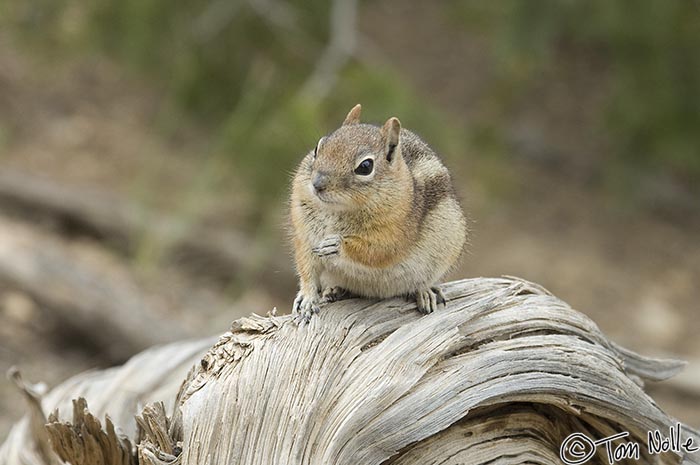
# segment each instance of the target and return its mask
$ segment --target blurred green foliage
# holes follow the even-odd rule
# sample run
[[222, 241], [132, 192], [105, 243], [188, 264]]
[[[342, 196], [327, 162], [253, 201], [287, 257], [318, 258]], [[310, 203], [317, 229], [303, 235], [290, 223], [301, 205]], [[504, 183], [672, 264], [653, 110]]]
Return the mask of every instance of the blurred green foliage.
[[601, 168], [604, 175], [629, 187], [636, 184], [630, 176], [637, 179], [650, 175], [669, 176], [700, 193], [700, 42], [700, 3], [696, 0], [543, 0], [539, 1], [509, 0], [486, 2], [475, 0], [456, 0], [450, 4], [464, 26], [478, 31], [487, 37], [500, 63], [499, 76], [501, 87], [515, 89], [522, 95], [546, 69], [565, 65], [573, 55], [589, 60], [600, 73], [597, 77], [600, 86], [607, 87], [609, 98], [599, 118], [601, 131], [611, 146], [610, 155]]
[[329, 36], [329, 2], [318, 0], [263, 1], [199, 0], [176, 4], [165, 0], [31, 0], [0, 2], [0, 27], [9, 26], [28, 42], [42, 46], [56, 56], [67, 53], [103, 52], [153, 78], [167, 99], [161, 122], [165, 130], [176, 131], [179, 120], [171, 115], [173, 108], [211, 128], [218, 168], [222, 158], [264, 206], [280, 205], [295, 164], [319, 137], [335, 127], [354, 103], [365, 102], [364, 120], [380, 122], [392, 114], [399, 115], [406, 127], [415, 128], [443, 153], [461, 156], [465, 153], [480, 153], [487, 172], [493, 172], [494, 159], [508, 166], [509, 144], [503, 130], [511, 104], [542, 76], [542, 71], [565, 64], [568, 56], [580, 55], [600, 63], [600, 85], [608, 88], [609, 97], [598, 118], [600, 135], [611, 148], [599, 171], [602, 180], [633, 188], [638, 180], [650, 175], [668, 176], [695, 190], [700, 183], [700, 23], [700, 4], [695, 0], [543, 0], [535, 2], [524, 0], [452, 0], [438, 6], [472, 34], [484, 38], [497, 62], [493, 95], [484, 96], [487, 107], [500, 108], [464, 131], [463, 125], [427, 105], [394, 69], [350, 60], [328, 97], [316, 100], [303, 97], [300, 90], [314, 68]]
[[[286, 192], [290, 174], [303, 155], [314, 146], [318, 138], [338, 125], [355, 102], [365, 102], [364, 120], [379, 123], [393, 114], [400, 115], [405, 124], [426, 129], [433, 140], [454, 140], [444, 133], [450, 130], [437, 112], [428, 109], [392, 69], [369, 67], [352, 60], [342, 71], [332, 92], [324, 99], [304, 98], [300, 90], [314, 69], [328, 39], [329, 2], [318, 0], [296, 0], [288, 2], [197, 0], [176, 5], [167, 0], [96, 0], [89, 2], [74, 0], [30, 0], [26, 2], [9, 2], [0, 13], [6, 25], [10, 25], [26, 40], [52, 52], [105, 53], [151, 77], [175, 106], [164, 108], [167, 113], [176, 108], [214, 130], [214, 152], [230, 162], [229, 169], [251, 188], [260, 203], [252, 211], [265, 211], [273, 204], [279, 205]], [[166, 114], [160, 119], [168, 130], [177, 132], [177, 121]]]

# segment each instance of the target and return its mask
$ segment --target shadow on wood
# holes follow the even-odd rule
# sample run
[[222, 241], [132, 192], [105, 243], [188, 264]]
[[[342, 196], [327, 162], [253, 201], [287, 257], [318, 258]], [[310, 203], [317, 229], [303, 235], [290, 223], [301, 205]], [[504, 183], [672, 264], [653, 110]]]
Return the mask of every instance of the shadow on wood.
[[[560, 446], [572, 432], [596, 439], [627, 431], [640, 446], [640, 459], [626, 463], [700, 463], [698, 454], [651, 456], [646, 449], [647, 431], [659, 430], [664, 434], [676, 423], [643, 392], [643, 380], [663, 380], [682, 370], [683, 362], [645, 359], [608, 341], [593, 322], [534, 284], [512, 278], [489, 279], [479, 278], [445, 284], [443, 288], [449, 300], [447, 307], [426, 317], [417, 313], [414, 304], [399, 300], [349, 300], [329, 305], [306, 326], [297, 327], [289, 316], [250, 317], [239, 320], [206, 353], [211, 341], [167, 345], [144, 352], [123, 367], [81, 376], [60, 386], [42, 400], [44, 412], [61, 407], [49, 420], [48, 430], [54, 449], [77, 464], [336, 464], [453, 464], [520, 463], [559, 464]], [[1, 450], [0, 464], [44, 465], [55, 462], [55, 457], [43, 457], [28, 417], [16, 426]], [[94, 419], [107, 413], [137, 448], [131, 451], [126, 439], [110, 436], [110, 429], [95, 431]], [[92, 416], [79, 400], [71, 423], [66, 422], [67, 401], [85, 396]], [[590, 463], [606, 463], [605, 449], [600, 446]], [[698, 433], [683, 426], [683, 435], [699, 442]], [[122, 461], [125, 451], [131, 462]], [[138, 429], [133, 417], [139, 413]]]

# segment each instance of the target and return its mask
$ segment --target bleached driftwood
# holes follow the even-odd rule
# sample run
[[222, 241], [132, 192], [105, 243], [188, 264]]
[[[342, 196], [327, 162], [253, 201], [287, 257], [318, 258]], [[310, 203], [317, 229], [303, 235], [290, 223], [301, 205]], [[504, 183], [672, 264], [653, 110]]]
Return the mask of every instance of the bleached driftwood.
[[[30, 413], [14, 426], [0, 450], [0, 465], [46, 465], [60, 463], [54, 455], [47, 454], [40, 431], [44, 430], [49, 414], [57, 409], [60, 419], [70, 419], [74, 409], [72, 401], [84, 397], [89, 403], [89, 409], [94, 417], [102, 419], [107, 415], [122, 434], [130, 438], [135, 438], [137, 434], [137, 424], [134, 417], [146, 404], [164, 401], [168, 409], [172, 410], [177, 392], [188, 372], [217, 338], [211, 338], [195, 341], [181, 342], [149, 349], [135, 356], [122, 366], [105, 370], [90, 371], [71, 378], [40, 398], [41, 389], [24, 383], [14, 371], [11, 377], [21, 386], [26, 398], [30, 398]], [[100, 465], [96, 460], [92, 465]]]
[[[44, 398], [43, 411], [51, 411], [59, 399], [85, 397], [96, 418], [109, 411], [115, 425], [123, 427], [135, 451], [122, 439], [110, 439], [109, 430], [94, 432], [94, 421], [83, 411], [75, 413], [74, 424], [66, 423], [65, 410], [47, 426], [52, 441], [63, 443], [63, 457], [84, 457], [74, 463], [108, 463], [201, 465], [228, 464], [401, 464], [558, 464], [561, 442], [574, 432], [596, 439], [629, 431], [627, 440], [646, 444], [648, 431], [659, 430], [665, 434], [676, 423], [643, 392], [643, 380], [663, 380], [680, 371], [682, 362], [645, 359], [606, 340], [594, 323], [536, 285], [512, 278], [490, 279], [478, 278], [446, 284], [443, 289], [450, 302], [444, 309], [425, 317], [415, 312], [415, 304], [398, 299], [385, 301], [349, 300], [329, 305], [306, 326], [296, 326], [289, 316], [250, 317], [239, 320], [199, 359], [193, 344], [181, 360], [200, 359], [178, 392], [173, 383], [159, 384], [156, 377], [182, 372], [182, 366], [171, 372], [157, 363], [183, 350], [176, 344], [148, 351], [119, 369], [89, 376]], [[699, 454], [651, 456], [642, 446], [639, 460], [618, 463], [700, 464]], [[115, 396], [121, 389], [117, 376], [139, 390], [144, 401], [164, 400], [178, 407], [173, 410], [155, 403], [140, 411], [130, 396]], [[37, 451], [36, 440], [26, 428], [14, 431], [1, 452], [16, 451], [19, 444]], [[85, 461], [86, 454], [102, 454], [106, 450], [131, 453], [130, 462]], [[15, 462], [0, 459], [0, 464], [43, 465], [49, 463], [36, 458]], [[89, 387], [104, 382], [116, 390], [106, 395]], [[161, 389], [156, 395], [140, 384], [144, 376]], [[140, 432], [136, 435], [129, 415], [140, 413]], [[589, 463], [607, 463], [604, 447]], [[700, 442], [697, 432], [683, 426], [683, 435]]]

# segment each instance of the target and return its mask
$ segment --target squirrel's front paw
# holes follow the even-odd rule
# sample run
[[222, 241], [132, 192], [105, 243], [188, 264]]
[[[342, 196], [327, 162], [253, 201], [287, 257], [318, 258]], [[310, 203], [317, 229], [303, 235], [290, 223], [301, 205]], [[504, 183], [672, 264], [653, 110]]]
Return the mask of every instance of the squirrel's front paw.
[[330, 287], [323, 290], [321, 300], [324, 303], [330, 303], [349, 298], [351, 298], [354, 296], [348, 291], [340, 287], [336, 286], [337, 287]]
[[294, 319], [298, 324], [303, 323], [308, 323], [313, 315], [319, 312], [318, 298], [304, 295], [300, 290], [294, 302], [292, 312], [294, 316]]
[[428, 314], [437, 310], [438, 304], [446, 304], [446, 300], [442, 290], [438, 287], [433, 287], [431, 288], [423, 289], [416, 292], [415, 295], [417, 307], [420, 312], [424, 314]]
[[317, 246], [312, 248], [312, 252], [319, 258], [327, 258], [338, 255], [340, 251], [340, 247], [342, 242], [342, 238], [338, 235], [333, 235], [327, 237], [320, 242]]

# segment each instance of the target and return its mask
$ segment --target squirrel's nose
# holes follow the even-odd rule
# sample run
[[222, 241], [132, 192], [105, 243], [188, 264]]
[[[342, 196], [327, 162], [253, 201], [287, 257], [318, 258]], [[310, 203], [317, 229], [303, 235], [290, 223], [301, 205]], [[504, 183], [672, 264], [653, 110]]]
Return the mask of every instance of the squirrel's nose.
[[320, 172], [315, 174], [313, 178], [312, 183], [314, 189], [318, 194], [326, 190], [328, 183], [328, 176]]

